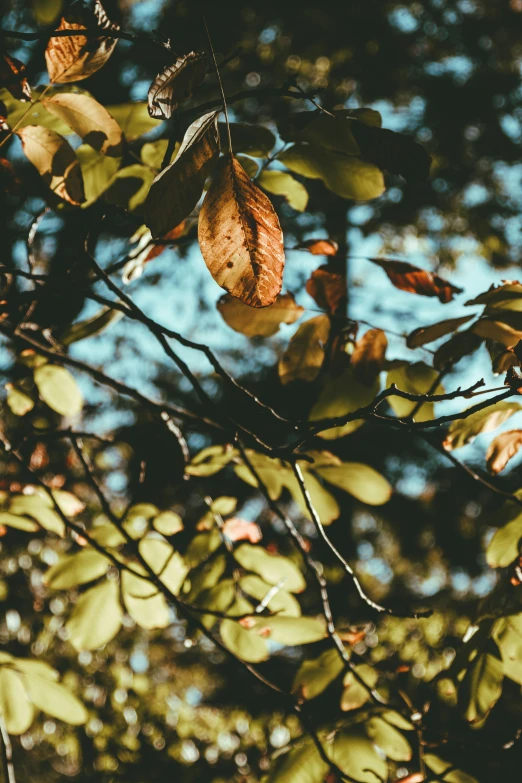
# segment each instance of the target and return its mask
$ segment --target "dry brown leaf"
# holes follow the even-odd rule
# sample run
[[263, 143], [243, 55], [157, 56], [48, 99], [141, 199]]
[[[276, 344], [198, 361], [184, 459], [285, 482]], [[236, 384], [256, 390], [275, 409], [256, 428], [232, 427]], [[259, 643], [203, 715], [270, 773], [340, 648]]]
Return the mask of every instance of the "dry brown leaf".
[[85, 200], [81, 170], [79, 162], [73, 150], [66, 140], [54, 131], [38, 126], [27, 126], [16, 131], [21, 140], [24, 153], [37, 169], [46, 183], [56, 195], [72, 204], [80, 204]]
[[204, 53], [189, 52], [189, 54], [179, 57], [173, 65], [168, 66], [156, 76], [148, 92], [148, 110], [151, 117], [158, 119], [169, 119], [180, 103], [190, 98], [193, 92], [204, 80], [207, 67], [207, 59]]
[[440, 346], [435, 353], [433, 361], [434, 369], [441, 370], [448, 366], [452, 366], [465, 356], [469, 355], [479, 348], [482, 343], [482, 339], [468, 330], [463, 332], [457, 333], [447, 341]]
[[[111, 55], [117, 43], [116, 39], [106, 36], [102, 36], [98, 38], [87, 38], [83, 35], [64, 37], [53, 37], [49, 39], [45, 55], [46, 62], [51, 82], [56, 83], [67, 83], [85, 79], [101, 68], [107, 61]], [[120, 29], [118, 25], [110, 22], [99, 0], [95, 0], [93, 12], [84, 6], [75, 5], [66, 11], [57, 30], [82, 30], [96, 26], [103, 32]]]
[[189, 126], [176, 157], [173, 162], [155, 177], [144, 204], [145, 221], [154, 237], [164, 236], [188, 217], [200, 199], [207, 178], [216, 162], [219, 151], [219, 137], [217, 127], [218, 112], [212, 112], [201, 117]]
[[6, 88], [15, 99], [22, 101], [26, 101], [31, 100], [31, 90], [27, 80], [24, 75], [26, 67], [20, 60], [12, 57], [6, 53], [0, 54], [0, 87]]
[[326, 239], [312, 239], [304, 242], [294, 249], [306, 250], [313, 255], [335, 256], [338, 251], [338, 243], [333, 240], [325, 238]]
[[383, 330], [375, 328], [369, 330], [357, 341], [351, 357], [351, 362], [356, 376], [361, 382], [367, 386], [372, 386], [383, 368], [388, 341]]
[[43, 99], [41, 102], [45, 109], [60, 119], [88, 144], [94, 149], [110, 157], [120, 157], [123, 153], [123, 132], [118, 124], [109, 113], [106, 108], [91, 96], [85, 94], [59, 93], [49, 98]]
[[278, 296], [275, 302], [265, 308], [258, 308], [254, 309], [237, 298], [227, 294], [222, 297], [217, 304], [217, 309], [229, 327], [249, 337], [267, 337], [275, 334], [282, 323], [291, 324], [298, 320], [304, 311], [302, 307], [296, 304], [293, 294], [287, 293]]
[[160, 255], [168, 246], [169, 241], [174, 241], [179, 238], [185, 233], [186, 227], [186, 221], [182, 221], [179, 225], [175, 227], [162, 238], [162, 243], [154, 244], [144, 259], [143, 263], [147, 263]]
[[489, 471], [494, 475], [500, 473], [506, 466], [510, 459], [516, 455], [518, 451], [522, 446], [522, 430], [513, 430], [502, 433], [493, 439], [488, 448], [486, 454], [487, 466]]
[[393, 285], [402, 290], [429, 297], [436, 296], [443, 303], [447, 303], [452, 300], [455, 294], [462, 292], [459, 288], [435, 274], [422, 269], [407, 262], [377, 258], [370, 258], [369, 260], [383, 268]]
[[199, 241], [203, 257], [213, 277], [220, 286], [252, 307], [264, 307], [274, 303], [281, 289], [284, 264], [284, 243], [278, 217], [269, 199], [250, 179], [238, 161], [228, 153], [219, 162], [211, 185], [201, 208], [198, 227]]
[[309, 382], [315, 380], [319, 373], [325, 357], [325, 346], [328, 340], [330, 329], [330, 318], [325, 315], [320, 315], [302, 324], [293, 336], [278, 365], [278, 371], [281, 382], [285, 385], [294, 381], [302, 381]]
[[222, 533], [230, 540], [235, 541], [247, 540], [254, 544], [261, 540], [262, 534], [260, 529], [256, 523], [239, 518], [233, 517], [224, 522]]
[[449, 319], [436, 323], [432, 325], [418, 328], [412, 331], [407, 338], [406, 343], [409, 348], [414, 348], [419, 347], [434, 341], [447, 334], [454, 332], [462, 325], [472, 319], [475, 315], [468, 315], [462, 317]]
[[346, 300], [347, 292], [347, 280], [345, 275], [330, 270], [328, 266], [321, 266], [313, 272], [306, 284], [306, 292], [313, 298], [320, 308], [325, 310], [330, 313], [334, 313], [343, 307]]

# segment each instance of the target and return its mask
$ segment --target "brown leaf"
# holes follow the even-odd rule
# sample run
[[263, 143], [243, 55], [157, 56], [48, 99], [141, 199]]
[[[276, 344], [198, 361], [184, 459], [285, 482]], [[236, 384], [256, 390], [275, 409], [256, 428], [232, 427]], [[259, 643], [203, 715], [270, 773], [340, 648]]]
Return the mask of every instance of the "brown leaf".
[[482, 339], [468, 330], [457, 334], [441, 345], [435, 353], [433, 363], [435, 369], [441, 370], [448, 366], [452, 366], [465, 356], [469, 355], [479, 348], [482, 343]]
[[339, 309], [344, 306], [347, 294], [347, 280], [345, 275], [332, 271], [326, 266], [321, 266], [313, 272], [306, 284], [306, 292], [313, 298], [320, 308], [330, 313], [334, 313]]
[[179, 238], [185, 233], [186, 227], [186, 221], [182, 221], [179, 225], [175, 227], [164, 236], [161, 243], [154, 244], [144, 259], [143, 263], [147, 263], [157, 257], [168, 247], [169, 241], [174, 241]]
[[109, 113], [106, 108], [91, 96], [85, 94], [59, 93], [49, 98], [43, 99], [41, 102], [45, 109], [62, 120], [80, 137], [95, 150], [111, 157], [120, 157], [123, 153], [123, 132], [117, 122]]
[[262, 534], [258, 525], [253, 522], [234, 517], [233, 517], [225, 521], [223, 528], [223, 533], [229, 540], [234, 541], [247, 540], [254, 544], [261, 540]]
[[383, 330], [379, 329], [369, 329], [357, 342], [351, 357], [351, 363], [354, 369], [356, 377], [367, 386], [372, 386], [383, 368], [388, 341]]
[[8, 112], [4, 102], [0, 100], [0, 133], [7, 132], [10, 130], [9, 125], [7, 121], [7, 116]]
[[56, 195], [72, 204], [78, 205], [84, 201], [83, 181], [79, 162], [73, 150], [66, 140], [54, 131], [38, 126], [29, 125], [16, 131], [21, 140], [24, 153], [37, 169], [46, 183]]
[[318, 375], [325, 358], [325, 346], [328, 340], [330, 329], [330, 318], [325, 315], [320, 315], [302, 324], [293, 336], [278, 366], [280, 381], [285, 385], [294, 381], [313, 381]]
[[338, 243], [330, 239], [312, 239], [304, 242], [296, 247], [295, 249], [306, 250], [313, 255], [335, 256], [338, 251]]
[[442, 303], [446, 303], [452, 300], [454, 295], [462, 290], [435, 274], [422, 269], [407, 262], [377, 258], [370, 258], [369, 260], [383, 268], [394, 286], [402, 290], [429, 297], [437, 296]]
[[502, 433], [495, 438], [490, 444], [486, 453], [487, 466], [489, 471], [494, 475], [498, 474], [504, 469], [511, 458], [516, 455], [518, 451], [522, 446], [522, 430], [513, 430]]
[[463, 317], [448, 319], [429, 326], [420, 327], [412, 331], [407, 338], [406, 343], [409, 348], [414, 348], [419, 347], [434, 341], [445, 335], [456, 331], [459, 327], [473, 318], [473, 315], [463, 316]]
[[218, 112], [212, 112], [201, 117], [189, 126], [174, 161], [155, 177], [144, 204], [145, 220], [154, 237], [164, 236], [188, 217], [200, 199], [207, 178], [216, 163], [219, 152], [219, 137], [217, 129], [217, 120]]
[[[106, 36], [102, 36], [98, 38], [87, 38], [82, 35], [65, 37], [51, 37], [48, 42], [45, 57], [50, 78], [52, 83], [67, 83], [85, 79], [102, 67], [110, 57], [116, 45], [116, 39]], [[119, 29], [118, 25], [110, 22], [99, 0], [95, 0], [93, 11], [86, 7], [76, 4], [67, 10], [61, 20], [58, 30], [81, 30], [96, 27], [102, 32], [109, 32], [113, 29]]]
[[298, 320], [304, 311], [302, 307], [296, 304], [293, 294], [289, 293], [279, 295], [273, 304], [261, 309], [254, 309], [237, 298], [227, 294], [222, 297], [217, 304], [217, 309], [229, 327], [249, 337], [267, 337], [275, 334], [282, 323], [291, 324]]
[[189, 54], [179, 57], [173, 65], [168, 66], [156, 76], [148, 92], [148, 110], [151, 117], [158, 119], [169, 119], [180, 103], [190, 98], [195, 89], [202, 83], [206, 75], [207, 59], [204, 53], [189, 52]]
[[16, 175], [11, 163], [6, 159], [0, 156], [0, 192], [1, 192], [11, 195], [15, 195], [19, 192], [20, 186], [20, 182]]
[[496, 355], [492, 362], [492, 369], [495, 374], [502, 374], [508, 372], [510, 368], [516, 367], [520, 366], [520, 360], [517, 358], [513, 349], [508, 349]]
[[31, 100], [31, 90], [27, 80], [24, 75], [26, 67], [20, 60], [12, 57], [6, 53], [0, 54], [0, 87], [5, 87], [16, 100], [25, 101]]
[[424, 772], [416, 772], [399, 779], [398, 779], [397, 783], [400, 779], [400, 783], [422, 783], [426, 778]]
[[273, 303], [281, 290], [284, 264], [284, 243], [278, 217], [269, 199], [250, 179], [238, 161], [228, 153], [219, 162], [212, 182], [200, 212], [198, 230], [200, 246], [206, 264], [217, 283], [247, 304], [254, 307], [264, 307]]
[[515, 329], [509, 325], [501, 321], [495, 321], [488, 318], [480, 318], [471, 328], [472, 332], [483, 338], [490, 339], [503, 345], [508, 348], [513, 347], [522, 339], [522, 332]]

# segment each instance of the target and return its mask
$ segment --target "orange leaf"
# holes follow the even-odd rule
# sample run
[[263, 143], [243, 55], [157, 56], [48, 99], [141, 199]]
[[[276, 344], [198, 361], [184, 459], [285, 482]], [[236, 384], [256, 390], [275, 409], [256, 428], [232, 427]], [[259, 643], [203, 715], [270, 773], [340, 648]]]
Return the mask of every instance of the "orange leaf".
[[313, 239], [305, 241], [305, 242], [293, 249], [306, 250], [313, 255], [335, 256], [338, 251], [338, 243], [333, 240], [325, 238], [327, 239]]
[[148, 262], [159, 256], [166, 248], [169, 240], [173, 241], [181, 237], [185, 231], [186, 221], [183, 220], [179, 225], [175, 227], [161, 238], [163, 241], [157, 244], [154, 244], [145, 258], [144, 263]]
[[284, 264], [284, 249], [283, 236], [277, 215], [269, 199], [250, 179], [241, 165], [233, 155], [227, 154], [218, 162], [214, 177], [200, 211], [198, 231], [202, 255], [213, 277], [220, 286], [249, 305], [255, 307], [264, 307], [273, 303], [281, 290]]
[[518, 450], [522, 447], [522, 429], [504, 432], [497, 436], [490, 444], [486, 453], [487, 465], [489, 472], [495, 475], [502, 471], [506, 466], [510, 459], [517, 454]]
[[347, 291], [347, 281], [345, 275], [332, 271], [326, 266], [321, 266], [313, 272], [306, 284], [306, 291], [316, 302], [320, 308], [330, 313], [334, 313], [343, 306], [346, 299]]
[[378, 328], [369, 330], [357, 342], [351, 357], [351, 363], [354, 368], [356, 377], [367, 386], [372, 386], [383, 367], [388, 342], [384, 331]]
[[248, 540], [253, 544], [257, 543], [262, 537], [261, 531], [257, 524], [249, 521], [234, 517], [232, 517], [225, 522], [223, 528], [223, 534], [232, 541]]
[[405, 262], [387, 259], [371, 258], [369, 260], [383, 268], [393, 285], [402, 290], [430, 297], [437, 296], [442, 303], [447, 303], [452, 300], [454, 295], [463, 291], [437, 275]]
[[23, 101], [31, 100], [31, 91], [27, 80], [24, 75], [26, 67], [21, 61], [8, 55], [7, 53], [0, 54], [0, 87], [6, 88], [15, 99]]

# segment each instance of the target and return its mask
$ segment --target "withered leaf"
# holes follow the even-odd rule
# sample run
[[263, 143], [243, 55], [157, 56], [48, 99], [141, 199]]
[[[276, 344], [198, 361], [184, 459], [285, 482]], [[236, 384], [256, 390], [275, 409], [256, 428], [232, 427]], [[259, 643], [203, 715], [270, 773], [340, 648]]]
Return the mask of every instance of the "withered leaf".
[[53, 114], [63, 121], [78, 135], [95, 150], [111, 157], [120, 157], [123, 153], [123, 133], [119, 125], [109, 113], [106, 108], [91, 96], [85, 94], [63, 93], [59, 93], [41, 101], [46, 110]]
[[277, 215], [269, 199], [250, 179], [238, 161], [228, 153], [219, 162], [211, 185], [207, 193], [200, 212], [198, 230], [200, 246], [206, 264], [217, 283], [234, 296], [253, 307], [264, 307], [273, 303], [281, 290], [284, 264], [284, 247], [283, 236]]
[[217, 309], [229, 327], [249, 337], [267, 337], [275, 334], [282, 323], [291, 324], [298, 320], [304, 311], [302, 307], [296, 304], [293, 294], [289, 293], [279, 295], [273, 304], [261, 309], [254, 309], [228, 293], [222, 297], [217, 304]]
[[374, 127], [358, 121], [352, 121], [351, 126], [351, 132], [357, 143], [362, 157], [379, 167], [391, 173], [400, 175], [409, 181], [416, 182], [426, 180], [429, 176], [431, 164], [431, 157], [422, 146], [406, 135], [378, 127]]
[[207, 67], [207, 59], [204, 53], [191, 52], [178, 58], [174, 64], [168, 66], [156, 76], [148, 92], [148, 110], [151, 117], [158, 119], [169, 119], [180, 103], [190, 98], [194, 91], [204, 80]]
[[522, 446], [522, 430], [512, 430], [502, 433], [493, 439], [488, 448], [486, 453], [487, 467], [491, 474], [496, 475], [504, 469], [511, 458], [516, 455], [518, 451]]
[[383, 367], [388, 342], [384, 331], [378, 328], [370, 329], [356, 342], [351, 358], [351, 363], [354, 369], [355, 375], [361, 382], [368, 386], [373, 385]]
[[437, 296], [442, 303], [446, 303], [452, 300], [455, 294], [460, 293], [462, 290], [435, 274], [422, 269], [407, 262], [381, 258], [370, 258], [369, 260], [383, 268], [393, 285], [402, 290], [429, 297]]
[[332, 270], [327, 266], [322, 266], [313, 271], [306, 285], [306, 291], [313, 298], [320, 308], [330, 313], [334, 313], [344, 307], [347, 295], [347, 280], [345, 275]]
[[[46, 48], [45, 57], [51, 82], [56, 83], [67, 83], [85, 79], [101, 68], [107, 61], [115, 48], [117, 40], [104, 34], [98, 38], [87, 38], [83, 35], [64, 37], [51, 37]], [[101, 33], [108, 33], [112, 30], [118, 30], [119, 26], [109, 20], [99, 0], [95, 0], [93, 11], [86, 6], [75, 3], [65, 13], [57, 30], [82, 30], [95, 27], [99, 28]]]
[[464, 357], [469, 355], [479, 348], [482, 343], [482, 339], [469, 330], [456, 334], [440, 346], [435, 353], [433, 361], [434, 369], [441, 370], [448, 366], [452, 366]]
[[504, 351], [501, 351], [494, 356], [492, 356], [492, 369], [495, 374], [502, 374], [508, 372], [510, 368], [519, 366], [520, 362], [512, 349], [508, 349]]
[[215, 164], [219, 153], [219, 137], [217, 129], [217, 120], [218, 112], [212, 112], [201, 117], [189, 126], [174, 161], [155, 177], [144, 205], [145, 221], [154, 237], [163, 236], [187, 218], [198, 202], [202, 194], [205, 183]]
[[66, 140], [54, 131], [38, 126], [26, 126], [16, 132], [21, 140], [24, 153], [37, 169], [46, 183], [56, 195], [72, 204], [78, 205], [84, 201], [83, 181], [79, 162], [73, 150]]
[[436, 323], [432, 325], [418, 328], [412, 331], [407, 338], [406, 343], [409, 348], [416, 348], [434, 341], [445, 335], [456, 331], [459, 327], [473, 318], [473, 314], [461, 317], [449, 319]]
[[169, 245], [169, 241], [173, 242], [185, 234], [186, 226], [186, 222], [182, 221], [179, 225], [175, 227], [160, 239], [163, 241], [154, 244], [144, 258], [143, 262], [146, 263], [159, 256]]
[[279, 362], [278, 369], [280, 380], [285, 385], [294, 381], [301, 381], [310, 382], [317, 378], [325, 357], [325, 346], [328, 340], [330, 329], [330, 318], [325, 315], [320, 315], [303, 323], [293, 336], [284, 354]]
[[338, 243], [331, 239], [326, 238], [322, 239], [315, 239], [307, 240], [293, 249], [305, 250], [314, 255], [335, 256], [338, 251]]
[[11, 56], [4, 52], [0, 56], [0, 87], [6, 88], [15, 99], [23, 101], [31, 100], [31, 90], [27, 80], [24, 75], [26, 67], [21, 61]]

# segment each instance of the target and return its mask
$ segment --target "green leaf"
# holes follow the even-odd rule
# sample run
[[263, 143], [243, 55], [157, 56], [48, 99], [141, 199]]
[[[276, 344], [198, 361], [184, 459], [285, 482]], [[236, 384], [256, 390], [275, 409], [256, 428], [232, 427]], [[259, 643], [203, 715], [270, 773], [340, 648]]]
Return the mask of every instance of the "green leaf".
[[[292, 475], [291, 470], [279, 461], [265, 455], [251, 450], [247, 450], [247, 455], [251, 464], [259, 476], [261, 481], [266, 488], [271, 499], [275, 500], [279, 498], [285, 484], [285, 479]], [[234, 471], [239, 478], [254, 487], [258, 486], [257, 481], [254, 475], [246, 464], [242, 464], [234, 466]]]
[[486, 559], [489, 566], [493, 568], [503, 568], [508, 566], [519, 556], [520, 552], [519, 542], [522, 537], [522, 514], [519, 515], [503, 527], [498, 529], [488, 545], [486, 552]]
[[[387, 375], [386, 386], [390, 387], [393, 383], [402, 391], [414, 394], [426, 394], [430, 392], [434, 394], [440, 394], [444, 392], [443, 386], [439, 383], [434, 391], [433, 386], [438, 376], [437, 372], [423, 362], [418, 362], [414, 364], [406, 364], [390, 370]], [[387, 399], [390, 406], [399, 418], [407, 418], [419, 404], [397, 396], [392, 396]], [[414, 420], [418, 422], [430, 420], [434, 417], [434, 403], [424, 403], [417, 411]]]
[[513, 415], [519, 411], [522, 407], [518, 402], [502, 401], [491, 406], [472, 414], [466, 418], [453, 421], [449, 428], [443, 445], [448, 450], [453, 450], [461, 447], [473, 441], [478, 435], [492, 431], [498, 427]]
[[374, 165], [355, 156], [349, 156], [313, 145], [298, 143], [289, 148], [279, 156], [279, 160], [293, 172], [312, 179], [322, 179], [327, 188], [343, 198], [359, 201], [367, 201], [381, 196], [385, 189], [384, 177], [381, 170]]
[[220, 624], [220, 632], [223, 643], [234, 655], [247, 662], [256, 663], [266, 660], [269, 656], [267, 644], [264, 639], [253, 630], [247, 630], [238, 622], [233, 620], [225, 619]]
[[65, 368], [58, 365], [46, 364], [35, 369], [34, 374], [34, 380], [41, 398], [51, 409], [63, 416], [72, 416], [77, 414], [83, 409], [83, 398], [79, 388], [72, 374]]
[[38, 530], [39, 526], [37, 522], [24, 516], [16, 515], [9, 512], [0, 511], [0, 525], [3, 525], [28, 532], [33, 532]]
[[463, 711], [464, 718], [471, 724], [482, 725], [491, 710], [501, 695], [504, 676], [502, 660], [499, 655], [498, 647], [491, 638], [487, 643], [484, 651], [478, 653], [472, 661], [459, 688], [458, 697], [459, 704]]
[[36, 674], [29, 674], [25, 673], [22, 678], [30, 700], [34, 706], [49, 715], [72, 725], [81, 725], [86, 723], [88, 719], [88, 714], [85, 707], [67, 688], [47, 677]]
[[[144, 164], [149, 166], [157, 171], [160, 171], [162, 163], [168, 147], [168, 139], [161, 139], [154, 142], [150, 142], [143, 145], [140, 152], [140, 157]], [[177, 154], [180, 145], [177, 142], [174, 149], [174, 154]]]
[[159, 125], [160, 121], [149, 117], [147, 102], [132, 102], [130, 103], [108, 106], [106, 108], [108, 112], [118, 124], [124, 133], [127, 140], [130, 141], [155, 128]]
[[23, 416], [34, 408], [34, 400], [21, 389], [14, 385], [8, 384], [6, 387], [8, 392], [7, 395], [7, 404], [13, 414], [19, 416]]
[[522, 311], [522, 283], [514, 282], [501, 285], [497, 287], [493, 287], [484, 293], [471, 300], [469, 300], [465, 303], [467, 306], [483, 304], [498, 309], [505, 309], [509, 310]]
[[351, 494], [359, 500], [370, 505], [382, 505], [390, 499], [392, 492], [392, 487], [384, 477], [370, 466], [359, 463], [350, 463], [346, 462], [339, 466], [326, 466], [317, 468], [316, 472], [327, 482]]
[[[236, 589], [234, 581], [231, 579], [221, 580], [222, 581], [210, 588], [200, 592], [195, 602], [197, 606], [217, 612], [227, 612], [236, 599]], [[215, 622], [215, 617], [209, 615], [209, 626]]]
[[307, 736], [302, 739], [287, 752], [276, 760], [266, 779], [266, 783], [323, 783], [329, 770], [329, 765], [324, 761], [311, 737]]
[[293, 295], [289, 293], [280, 295], [273, 304], [263, 308], [254, 308], [244, 303], [239, 299], [228, 294], [224, 295], [217, 303], [217, 308], [227, 325], [236, 331], [249, 337], [268, 337], [278, 333], [281, 324], [292, 324], [300, 318], [305, 309], [297, 305]]
[[236, 457], [239, 452], [229, 444], [224, 445], [210, 446], [200, 451], [191, 461], [189, 465], [185, 467], [185, 472], [190, 475], [197, 476], [210, 476], [220, 471], [229, 464], [230, 461]]
[[306, 209], [308, 202], [308, 192], [303, 184], [296, 180], [292, 175], [287, 172], [276, 170], [266, 170], [261, 173], [257, 183], [265, 190], [275, 195], [283, 196], [291, 207], [297, 211], [302, 212]]
[[110, 157], [95, 151], [92, 147], [86, 144], [82, 144], [75, 151], [80, 164], [84, 184], [85, 198], [86, 200], [82, 206], [86, 208], [94, 203], [108, 188], [119, 167], [121, 158]]
[[329, 754], [332, 759], [341, 770], [360, 783], [374, 783], [387, 780], [388, 768], [385, 760], [381, 758], [371, 741], [361, 732], [356, 729], [340, 730], [335, 737], [332, 750]]
[[65, 555], [44, 574], [44, 582], [49, 588], [58, 590], [70, 588], [79, 585], [88, 583], [104, 576], [110, 566], [110, 561], [100, 553], [94, 550], [86, 549], [72, 555]]
[[186, 559], [190, 566], [194, 567], [212, 555], [223, 543], [220, 531], [216, 528], [208, 532], [205, 532], [195, 536], [190, 543], [186, 552]]
[[79, 651], [97, 649], [111, 641], [118, 632], [121, 626], [123, 612], [119, 599], [119, 587], [117, 582], [113, 580], [107, 580], [83, 593], [76, 605], [66, 626], [71, 644]]
[[45, 529], [55, 533], [62, 537], [65, 533], [65, 525], [62, 519], [52, 507], [52, 502], [50, 498], [37, 492], [30, 495], [12, 495], [8, 511], [11, 514], [28, 516], [34, 519]]
[[243, 154], [237, 154], [237, 159], [250, 178], [254, 180], [257, 175], [259, 170], [258, 162], [251, 157]]
[[281, 124], [281, 136], [286, 141], [306, 142], [319, 148], [324, 148], [337, 151], [349, 156], [360, 155], [360, 150], [351, 130], [353, 120], [349, 111], [343, 109], [333, 111], [334, 117], [318, 110], [301, 112], [291, 115], [289, 120]]
[[[295, 597], [289, 592], [282, 587], [272, 594], [266, 606], [271, 613], [283, 616], [298, 617], [302, 614], [299, 603]], [[253, 574], [248, 574], [239, 579], [239, 585], [244, 592], [261, 603], [273, 589], [272, 586], [259, 577]]]
[[[338, 376], [326, 375], [323, 382], [323, 386], [318, 398], [309, 415], [309, 420], [313, 422], [324, 418], [339, 417], [351, 413], [372, 402], [375, 398], [379, 390], [379, 383], [377, 379], [372, 386], [367, 386], [358, 379], [352, 367], [348, 367]], [[320, 437], [327, 440], [335, 439], [349, 434], [361, 426], [364, 420], [354, 420], [342, 426], [333, 428], [319, 433]]]
[[164, 628], [170, 624], [170, 614], [166, 598], [147, 580], [138, 577], [124, 570], [121, 575], [122, 583], [122, 596], [125, 607], [129, 614], [139, 626], [145, 629]]
[[137, 211], [142, 212], [140, 208], [148, 194], [154, 179], [154, 172], [148, 167], [137, 163], [130, 165], [118, 170], [111, 180], [105, 193], [105, 197], [108, 203], [116, 204], [132, 212]]
[[292, 688], [292, 692], [297, 694], [297, 696], [308, 700], [316, 697], [322, 693], [341, 673], [344, 669], [344, 664], [337, 649], [329, 649], [316, 658], [305, 660], [301, 665], [295, 676]]
[[269, 639], [279, 644], [290, 646], [295, 646], [320, 641], [326, 637], [326, 628], [324, 618], [318, 619], [311, 617], [290, 617], [277, 615], [273, 616], [248, 618], [254, 631], [264, 638]]
[[[462, 770], [456, 770], [452, 769], [454, 765], [431, 753], [426, 753], [424, 759], [427, 767], [437, 775], [439, 775], [443, 783], [479, 783], [478, 780]], [[446, 770], [451, 770], [451, 772], [446, 773]]]
[[[254, 158], [262, 158], [267, 156], [274, 147], [276, 140], [274, 135], [270, 130], [263, 126], [259, 125], [252, 125], [230, 122], [230, 129], [234, 154], [240, 152], [245, 153]], [[229, 152], [228, 137], [225, 123], [218, 124], [222, 152]]]
[[103, 524], [94, 527], [89, 532], [90, 537], [105, 547], [117, 547], [124, 543], [125, 539], [122, 533], [112, 524]]
[[177, 552], [173, 548], [170, 544], [165, 541], [154, 538], [147, 537], [140, 542], [139, 547], [140, 553], [146, 562], [159, 577], [161, 581], [174, 595], [178, 595], [189, 569], [185, 562], [184, 558]]
[[499, 648], [502, 658], [504, 675], [522, 685], [522, 614], [518, 614], [500, 618], [496, 622], [492, 633], [493, 637]]
[[[340, 508], [335, 498], [319, 481], [309, 470], [305, 469], [303, 473], [304, 482], [312, 503], [323, 525], [328, 525], [340, 516]], [[288, 471], [281, 475], [284, 482], [284, 486], [290, 491], [294, 499], [301, 511], [307, 518], [311, 519], [302, 491], [293, 473]]]
[[370, 693], [369, 689], [373, 689], [378, 681], [378, 672], [373, 668], [366, 664], [361, 664], [355, 667], [357, 674], [368, 687], [364, 687], [351, 670], [347, 672], [343, 681], [344, 688], [341, 700], [341, 709], [344, 711], [350, 711], [359, 708], [368, 701], [370, 697]]
[[27, 696], [21, 677], [13, 670], [5, 666], [0, 666], [0, 712], [3, 716], [8, 733], [14, 735], [19, 735], [25, 733], [29, 728], [33, 720], [34, 714], [34, 709]]
[[59, 16], [63, 7], [63, 0], [32, 0], [32, 8], [34, 17], [37, 23], [41, 25], [51, 25]]
[[170, 511], [164, 511], [153, 518], [152, 525], [156, 531], [165, 536], [171, 536], [183, 530], [183, 523], [181, 517], [177, 513]]
[[387, 757], [395, 761], [409, 761], [412, 757], [412, 750], [408, 741], [401, 732], [387, 722], [381, 717], [373, 716], [364, 724], [364, 728], [369, 738], [385, 753]]
[[234, 550], [234, 556], [238, 563], [246, 570], [256, 573], [266, 582], [272, 586], [282, 582], [283, 588], [293, 593], [302, 592], [306, 586], [305, 580], [300, 570], [290, 559], [278, 554], [271, 554], [261, 547], [248, 544], [243, 544]]
[[225, 555], [218, 555], [207, 563], [205, 563], [190, 573], [190, 588], [186, 597], [187, 600], [190, 604], [194, 601], [201, 591], [213, 587], [220, 579], [226, 569], [226, 559]]
[[42, 677], [49, 678], [54, 681], [57, 681], [59, 677], [58, 672], [46, 663], [42, 661], [34, 659], [24, 659], [11, 657], [11, 661], [13, 665], [22, 675], [35, 675]]
[[72, 130], [62, 121], [57, 117], [48, 112], [37, 99], [44, 89], [32, 89], [33, 102], [32, 106], [26, 102], [15, 99], [11, 95], [5, 88], [0, 88], [0, 101], [6, 106], [8, 123], [12, 129], [15, 126], [22, 128], [27, 126], [36, 125], [53, 131], [63, 136], [72, 134]]
[[325, 348], [330, 331], [330, 318], [326, 315], [319, 315], [301, 324], [291, 339], [289, 344], [278, 365], [279, 376], [283, 385], [296, 381], [311, 382], [317, 378], [325, 357]]

